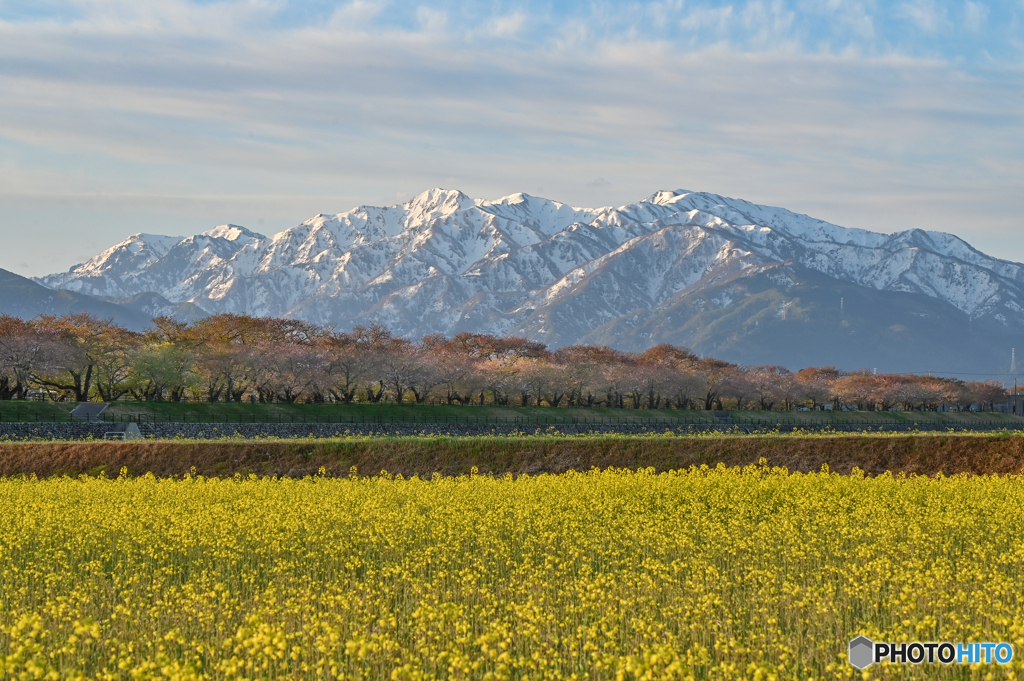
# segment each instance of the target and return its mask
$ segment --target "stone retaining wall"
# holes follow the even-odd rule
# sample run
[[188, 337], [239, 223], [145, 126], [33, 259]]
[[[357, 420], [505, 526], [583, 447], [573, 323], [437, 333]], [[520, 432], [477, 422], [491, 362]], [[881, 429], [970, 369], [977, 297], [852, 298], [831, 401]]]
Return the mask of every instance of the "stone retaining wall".
[[22, 422], [0, 423], [0, 439], [16, 440], [35, 439], [60, 440], [104, 439], [105, 434], [109, 432], [123, 433], [125, 429], [125, 424], [100, 422], [86, 422]]
[[[718, 431], [724, 432], [757, 433], [757, 427], [741, 425], [698, 425], [670, 427], [635, 424], [584, 425], [565, 424], [555, 425], [457, 424], [298, 424], [162, 423], [150, 424], [139, 424], [142, 437], [162, 439], [184, 438], [193, 439], [218, 439], [228, 437], [255, 438], [289, 438], [304, 437], [325, 438], [349, 435], [358, 436], [404, 436], [427, 435], [471, 436], [492, 435], [519, 435], [551, 432], [569, 435], [593, 433], [624, 434], [662, 434], [667, 431], [683, 434]], [[55, 423], [0, 423], [0, 439], [15, 440], [35, 439], [64, 440], [102, 439], [109, 432], [124, 432], [126, 424], [99, 422], [59, 422]], [[893, 425], [885, 428], [885, 432], [924, 432], [928, 428], [909, 425]], [[862, 432], [862, 427], [855, 425], [835, 425], [828, 429], [835, 432]], [[796, 427], [786, 426], [778, 430], [791, 433]], [[971, 429], [981, 431], [994, 430], [991, 426]], [[824, 430], [820, 427], [807, 427], [809, 431]]]

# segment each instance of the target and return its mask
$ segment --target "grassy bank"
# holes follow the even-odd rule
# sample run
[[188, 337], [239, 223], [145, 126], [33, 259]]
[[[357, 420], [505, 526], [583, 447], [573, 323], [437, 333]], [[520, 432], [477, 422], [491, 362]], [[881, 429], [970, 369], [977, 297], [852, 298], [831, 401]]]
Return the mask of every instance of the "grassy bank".
[[[245, 420], [300, 420], [304, 418], [343, 422], [380, 419], [389, 419], [445, 422], [481, 420], [489, 422], [522, 419], [556, 422], [589, 422], [606, 420], [628, 422], [658, 419], [682, 423], [703, 423], [716, 422], [709, 412], [684, 410], [635, 410], [631, 409], [520, 407], [398, 404], [389, 403], [327, 404], [168, 402], [140, 402], [118, 401], [111, 404], [104, 413], [104, 418], [118, 419], [135, 416], [174, 421], [216, 420], [221, 417], [228, 421]], [[14, 420], [6, 414], [17, 414], [28, 417], [38, 413], [44, 420], [54, 414], [66, 415], [77, 405], [70, 403], [23, 402], [0, 402], [0, 417], [7, 421]]]
[[481, 473], [522, 475], [613, 468], [674, 470], [703, 465], [744, 466], [765, 458], [770, 464], [796, 471], [818, 471], [824, 463], [833, 471], [848, 473], [856, 467], [873, 476], [888, 471], [934, 475], [938, 473], [1009, 474], [1024, 471], [1024, 437], [989, 435], [889, 435], [881, 436], [767, 436], [664, 437], [622, 436], [588, 437], [417, 437], [269, 440], [0, 443], [0, 476], [115, 475], [124, 467], [133, 475], [179, 476], [189, 472], [205, 476], [262, 475], [298, 477], [317, 474], [321, 469], [329, 476], [347, 476], [353, 466], [363, 475], [386, 471], [404, 476], [457, 475], [476, 469]]
[[69, 416], [70, 411], [76, 407], [76, 403], [62, 403], [35, 401], [20, 401], [2, 400], [0, 404], [0, 421], [8, 422], [17, 421], [44, 421], [53, 418], [60, 420], [66, 420]]

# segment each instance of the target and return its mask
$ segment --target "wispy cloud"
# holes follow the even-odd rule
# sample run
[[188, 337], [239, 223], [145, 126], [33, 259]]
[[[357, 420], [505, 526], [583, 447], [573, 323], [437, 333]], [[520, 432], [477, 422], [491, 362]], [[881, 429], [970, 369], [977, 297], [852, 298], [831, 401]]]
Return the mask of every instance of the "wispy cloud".
[[[415, 5], [357, 0], [336, 4], [236, 1], [196, 4], [182, 0], [78, 1], [51, 5], [50, 13], [15, 14], [0, 0], [0, 181], [0, 230], [14, 230], [33, 205], [64, 206], [62, 218], [109, 243], [147, 227], [136, 224], [146, 201], [156, 210], [195, 226], [213, 204], [209, 222], [267, 218], [267, 225], [288, 226], [259, 196], [282, 197], [295, 222], [310, 214], [406, 196], [442, 183], [488, 198], [543, 186], [552, 197], [579, 204], [625, 203], [662, 188], [686, 186], [742, 196], [877, 230], [917, 226], [962, 232], [984, 213], [986, 229], [1009, 224], [1024, 208], [1018, 190], [1024, 180], [1024, 71], [1011, 40], [973, 39], [946, 56], [906, 35], [940, 35], [955, 18], [969, 28], [1004, 23], [1011, 9], [974, 3], [941, 5], [923, 2], [883, 11], [870, 2], [752, 0], [732, 3], [663, 2], [638, 5], [518, 3], [492, 10], [489, 3]], [[963, 57], [980, 42], [1004, 57], [999, 68]], [[892, 220], [865, 220], [868, 206], [886, 206]], [[0, 256], [1, 267], [27, 261], [24, 251]], [[47, 265], [41, 257], [31, 274], [67, 267], [71, 262]], [[145, 197], [176, 197], [171, 205]]]
[[688, 31], [708, 31], [719, 36], [723, 36], [727, 34], [735, 17], [733, 5], [728, 4], [720, 7], [699, 7], [695, 8], [681, 18], [679, 22], [680, 27]]
[[326, 24], [334, 30], [343, 30], [351, 27], [366, 26], [376, 19], [386, 8], [386, 3], [381, 1], [365, 0], [354, 0], [337, 7], [332, 13]]
[[514, 38], [519, 36], [527, 22], [527, 16], [520, 12], [515, 12], [506, 15], [496, 16], [485, 24], [485, 33], [491, 36], [501, 38]]
[[910, 2], [905, 2], [898, 6], [897, 16], [909, 20], [919, 29], [927, 34], [933, 34], [946, 29], [950, 26], [945, 8], [934, 0], [914, 0]]
[[448, 27], [448, 12], [443, 9], [437, 9], [427, 6], [420, 5], [417, 9], [417, 19], [421, 30], [428, 33], [437, 33]]
[[964, 25], [969, 31], [978, 32], [984, 28], [988, 18], [989, 12], [989, 8], [981, 2], [973, 2], [970, 0], [966, 0], [964, 4]]

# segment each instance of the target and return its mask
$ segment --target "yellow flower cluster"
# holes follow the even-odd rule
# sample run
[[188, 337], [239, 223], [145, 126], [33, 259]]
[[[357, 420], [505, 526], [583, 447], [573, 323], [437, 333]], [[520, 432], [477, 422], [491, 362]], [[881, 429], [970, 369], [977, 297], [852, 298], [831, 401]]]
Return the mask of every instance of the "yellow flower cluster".
[[[878, 640], [1010, 641], [1024, 655], [1024, 478], [936, 478], [790, 473], [762, 465], [744, 469], [704, 468], [668, 473], [614, 471], [497, 478], [480, 475], [405, 479], [392, 476], [290, 479], [244, 478], [0, 479], [0, 678], [200, 679], [327, 678], [364, 679], [793, 679], [862, 678], [845, 660], [847, 642], [859, 633]], [[1023, 668], [1016, 658], [1011, 666], [875, 665], [863, 678], [1017, 678]]]

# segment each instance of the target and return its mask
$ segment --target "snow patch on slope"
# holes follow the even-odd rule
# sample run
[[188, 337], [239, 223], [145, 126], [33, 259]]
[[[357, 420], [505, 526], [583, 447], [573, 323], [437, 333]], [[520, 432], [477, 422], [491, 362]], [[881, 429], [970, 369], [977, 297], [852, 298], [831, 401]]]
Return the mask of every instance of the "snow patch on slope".
[[[581, 208], [519, 192], [496, 200], [473, 199], [456, 190], [434, 188], [398, 206], [362, 206], [334, 215], [318, 215], [270, 238], [236, 225], [222, 225], [187, 239], [137, 234], [69, 271], [40, 279], [46, 286], [123, 297], [153, 290], [174, 302], [193, 302], [210, 311], [298, 317], [338, 327], [382, 320], [411, 335], [465, 329], [504, 333], [512, 329], [557, 328], [563, 338], [580, 338], [608, 320], [631, 318], [664, 304], [685, 291], [712, 285], [726, 277], [751, 276], [780, 263], [793, 263], [843, 282], [883, 290], [919, 293], [948, 302], [968, 314], [1024, 327], [1024, 265], [989, 257], [953, 235], [916, 230], [888, 234], [845, 228], [790, 211], [709, 193], [661, 190], [644, 200], [618, 207]], [[780, 272], [772, 281], [781, 287], [791, 280]]]

